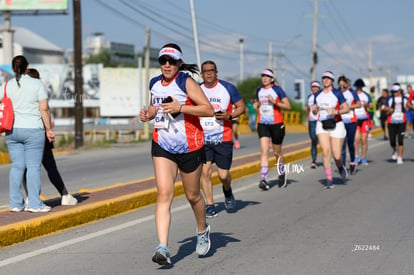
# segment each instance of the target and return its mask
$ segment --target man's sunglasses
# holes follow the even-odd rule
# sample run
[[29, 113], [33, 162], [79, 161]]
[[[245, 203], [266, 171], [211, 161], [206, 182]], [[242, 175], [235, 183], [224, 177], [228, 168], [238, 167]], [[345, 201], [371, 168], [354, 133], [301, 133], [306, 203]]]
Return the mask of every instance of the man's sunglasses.
[[168, 61], [170, 65], [174, 66], [178, 64], [179, 60], [176, 60], [171, 58], [167, 58], [163, 56], [160, 56], [158, 60], [160, 65], [165, 65], [167, 62]]

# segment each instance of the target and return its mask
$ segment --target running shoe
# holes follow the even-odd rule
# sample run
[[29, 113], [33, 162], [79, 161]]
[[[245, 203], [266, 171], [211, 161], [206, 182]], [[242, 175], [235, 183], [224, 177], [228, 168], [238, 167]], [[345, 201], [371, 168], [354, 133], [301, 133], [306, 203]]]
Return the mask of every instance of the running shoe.
[[265, 180], [261, 180], [259, 183], [258, 187], [263, 190], [266, 191], [270, 189], [268, 188], [270, 188], [268, 184]]
[[398, 157], [397, 160], [397, 164], [403, 164], [403, 160], [402, 157]]
[[236, 202], [233, 194], [232, 191], [231, 186], [228, 191], [225, 191], [224, 185], [222, 185], [222, 188], [224, 195], [225, 198], [224, 203], [226, 210], [231, 210], [235, 208]]
[[226, 209], [227, 210], [231, 210], [235, 208], [236, 202], [233, 194], [231, 192], [231, 195], [227, 196], [225, 196], [224, 204]]
[[155, 251], [152, 257], [152, 261], [159, 264], [160, 265], [164, 265], [171, 264], [170, 253], [169, 249], [167, 247], [159, 245], [155, 250]]
[[61, 199], [61, 205], [72, 206], [77, 204], [78, 203], [77, 199], [70, 194], [66, 194], [68, 195], [63, 195]]
[[278, 182], [279, 189], [280, 188], [285, 188], [287, 185], [287, 179], [286, 174], [282, 174], [284, 175], [279, 175]]
[[205, 256], [208, 252], [210, 248], [211, 244], [210, 237], [210, 225], [206, 223], [206, 227], [205, 231], [198, 233], [197, 234], [197, 238], [196, 253], [200, 256]]
[[345, 183], [348, 176], [348, 173], [346, 167], [342, 166], [342, 170], [340, 172], [343, 182]]
[[206, 218], [213, 218], [218, 216], [218, 214], [215, 209], [215, 206], [213, 205], [206, 205]]
[[326, 182], [325, 189], [333, 189], [334, 188], [333, 181], [331, 180], [327, 180]]
[[25, 209], [24, 208], [14, 207], [9, 209], [11, 210], [9, 211], [14, 212], [21, 212]]
[[355, 164], [350, 164], [350, 174], [353, 175], [354, 175], [356, 171], [355, 170]]
[[398, 156], [397, 152], [395, 151], [393, 151], [392, 158], [392, 160], [397, 160]]
[[361, 165], [363, 165], [367, 166], [368, 164], [368, 162], [366, 158], [362, 158], [364, 159], [361, 159]]
[[312, 169], [316, 169], [317, 167], [317, 166], [316, 162], [312, 162], [311, 167]]
[[355, 161], [354, 159], [355, 165], [359, 165], [360, 164], [360, 160], [359, 156], [355, 156]]
[[49, 212], [51, 211], [51, 207], [46, 205], [41, 206], [43, 207], [37, 208], [27, 208], [28, 213], [29, 212], [36, 213], [44, 213]]

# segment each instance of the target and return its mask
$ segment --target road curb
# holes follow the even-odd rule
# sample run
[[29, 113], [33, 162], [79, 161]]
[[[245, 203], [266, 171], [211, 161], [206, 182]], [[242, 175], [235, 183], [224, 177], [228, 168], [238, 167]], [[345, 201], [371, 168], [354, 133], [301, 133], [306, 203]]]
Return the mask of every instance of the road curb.
[[[157, 191], [155, 187], [150, 189], [136, 192], [134, 193], [83, 205], [79, 205], [57, 212], [46, 213], [32, 219], [3, 226], [0, 229], [0, 247], [4, 247], [31, 239], [67, 229], [87, 223], [147, 206], [155, 203], [157, 198]], [[233, 180], [252, 175], [260, 172], [260, 157], [257, 161], [252, 162], [231, 168], [230, 172]], [[286, 164], [296, 162], [310, 157], [310, 148], [306, 148], [284, 154], [284, 159]], [[177, 181], [175, 185], [174, 197], [180, 196], [184, 194], [183, 186], [181, 181]], [[212, 176], [212, 184], [217, 186], [220, 182], [216, 171]], [[274, 168], [276, 164], [276, 160], [272, 157], [269, 161], [269, 167]], [[374, 135], [382, 133], [382, 131], [376, 131]], [[113, 185], [107, 188], [115, 188]], [[317, 149], [320, 153], [320, 148]]]

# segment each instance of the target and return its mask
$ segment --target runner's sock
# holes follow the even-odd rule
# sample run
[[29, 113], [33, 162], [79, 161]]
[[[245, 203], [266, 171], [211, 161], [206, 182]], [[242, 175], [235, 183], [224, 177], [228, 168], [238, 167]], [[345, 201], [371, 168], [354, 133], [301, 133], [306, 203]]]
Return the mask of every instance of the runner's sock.
[[268, 176], [268, 166], [261, 166], [261, 176], [262, 180], [268, 181], [267, 180]]
[[333, 179], [332, 174], [332, 170], [330, 166], [329, 168], [325, 168], [325, 174], [328, 181], [332, 181]]

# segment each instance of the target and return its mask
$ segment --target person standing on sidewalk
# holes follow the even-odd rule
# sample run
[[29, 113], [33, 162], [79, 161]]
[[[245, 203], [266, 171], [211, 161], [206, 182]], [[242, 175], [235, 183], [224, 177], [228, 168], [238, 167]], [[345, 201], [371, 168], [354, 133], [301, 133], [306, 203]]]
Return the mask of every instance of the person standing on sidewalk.
[[[403, 164], [403, 158], [402, 158], [404, 146], [404, 136], [406, 128], [406, 112], [405, 112], [408, 99], [404, 97], [403, 92], [399, 83], [394, 83], [391, 88], [392, 95], [388, 98], [387, 106], [383, 109], [388, 112], [388, 123], [389, 137], [390, 145], [393, 150], [392, 156], [392, 160], [396, 160], [398, 164]], [[398, 141], [398, 147], [396, 146]]]
[[206, 154], [206, 162], [203, 166], [202, 173], [201, 182], [206, 201], [206, 218], [212, 218], [217, 216], [213, 199], [213, 189], [211, 180], [212, 170], [212, 164], [216, 163], [218, 176], [222, 184], [224, 196], [224, 206], [229, 211], [234, 209], [236, 202], [231, 187], [231, 175], [229, 171], [232, 163], [233, 153], [233, 140], [232, 119], [239, 117], [245, 110], [245, 104], [236, 87], [231, 83], [217, 79], [217, 67], [214, 61], [208, 60], [201, 65], [201, 74], [204, 81], [200, 86], [212, 105], [215, 111], [215, 116], [201, 118], [201, 124], [204, 130], [204, 147]]
[[[363, 87], [365, 87], [365, 82], [361, 79], [357, 79], [354, 84], [356, 88], [356, 92], [359, 98], [361, 103], [361, 107], [355, 109], [355, 113], [357, 118], [357, 128], [355, 138], [355, 164], [358, 166], [359, 162], [363, 165], [368, 165], [368, 161], [366, 156], [368, 148], [368, 135], [370, 131], [372, 126], [368, 112], [368, 108], [373, 108], [373, 105], [371, 97], [367, 92], [363, 91]], [[361, 147], [361, 155], [359, 155], [359, 147]]]
[[[26, 58], [22, 55], [18, 55], [13, 58], [12, 63], [12, 68], [15, 75], [10, 81], [4, 83], [0, 89], [6, 90], [7, 96], [12, 100], [14, 115], [14, 122], [12, 130], [6, 132], [6, 142], [12, 163], [9, 178], [10, 206], [10, 211], [15, 212], [19, 212], [25, 210], [24, 200], [21, 187], [25, 169], [27, 168], [28, 206], [26, 211], [33, 212], [49, 212], [52, 207], [45, 205], [40, 198], [41, 186], [40, 168], [44, 150], [45, 136], [51, 143], [54, 139], [55, 135], [51, 128], [51, 120], [47, 94], [41, 81], [27, 75], [29, 64]], [[4, 94], [0, 93], [0, 101]]]
[[168, 246], [168, 238], [171, 219], [171, 207], [174, 195], [174, 185], [179, 169], [185, 194], [192, 208], [197, 224], [197, 238], [196, 253], [200, 256], [206, 255], [210, 248], [210, 225], [206, 223], [205, 210], [205, 202], [200, 190], [200, 179], [203, 163], [205, 163], [205, 152], [203, 146], [204, 136], [199, 117], [210, 117], [214, 115], [214, 110], [198, 84], [186, 71], [193, 73], [199, 73], [196, 64], [187, 64], [183, 62], [182, 49], [176, 44], [170, 43], [163, 46], [159, 52], [158, 59], [161, 69], [161, 75], [152, 78], [149, 85], [151, 100], [148, 109], [142, 108], [140, 112], [140, 121], [145, 122], [154, 119], [154, 126], [151, 151], [158, 194], [155, 217], [156, 226], [159, 242], [151, 260], [161, 265], [171, 264], [170, 253]]
[[323, 157], [323, 164], [325, 169], [326, 181], [325, 189], [330, 189], [334, 188], [333, 181], [331, 163], [331, 153], [339, 172], [344, 182], [348, 176], [346, 168], [342, 165], [341, 155], [342, 147], [346, 132], [344, 124], [341, 118], [341, 115], [349, 112], [349, 107], [343, 94], [338, 90], [333, 87], [334, 79], [334, 75], [330, 70], [323, 73], [322, 78], [323, 88], [315, 94], [314, 104], [312, 106], [312, 110], [315, 115], [319, 112], [319, 116], [316, 128], [316, 133], [318, 137], [319, 143], [322, 149]]
[[307, 101], [307, 105], [305, 108], [305, 112], [309, 113], [308, 116], [308, 130], [309, 136], [311, 140], [311, 153], [312, 161], [311, 168], [316, 170], [317, 166], [316, 160], [317, 156], [317, 149], [318, 139], [316, 135], [316, 126], [318, 118], [318, 115], [313, 113], [311, 110], [314, 103], [314, 97], [315, 93], [319, 91], [321, 87], [321, 86], [320, 82], [315, 80], [311, 82], [311, 93], [308, 97]]
[[[52, 149], [54, 148], [54, 144], [45, 137], [45, 143], [43, 156], [42, 160], [42, 164], [46, 170], [50, 181], [55, 187], [61, 196], [61, 205], [76, 205], [78, 201], [69, 193], [57, 168], [56, 162], [53, 153]], [[41, 79], [39, 73], [35, 68], [29, 68], [27, 74], [30, 76], [37, 79]], [[26, 174], [27, 170], [26, 168], [23, 179], [23, 187], [27, 194]], [[53, 119], [51, 119], [51, 126], [53, 129]]]
[[348, 144], [348, 151], [349, 149], [350, 161], [349, 171], [352, 176], [355, 172], [355, 137], [357, 126], [357, 118], [354, 110], [361, 107], [361, 103], [358, 96], [355, 91], [350, 89], [350, 80], [345, 76], [343, 75], [338, 78], [338, 86], [340, 90], [345, 98], [350, 109], [350, 111], [341, 115], [342, 120], [344, 124], [346, 131], [346, 136], [343, 143], [342, 150], [342, 164], [346, 167], [346, 148]]
[[287, 186], [287, 181], [284, 164], [284, 159], [282, 153], [282, 145], [285, 134], [285, 126], [283, 122], [283, 115], [280, 109], [290, 110], [291, 108], [290, 103], [284, 91], [274, 83], [274, 75], [272, 69], [264, 69], [261, 74], [262, 87], [258, 88], [256, 91], [256, 96], [258, 100], [255, 104], [259, 114], [258, 123], [258, 134], [260, 142], [261, 154], [260, 168], [261, 172], [261, 180], [259, 183], [259, 188], [263, 190], [269, 190], [270, 187], [268, 183], [268, 161], [269, 141], [271, 141], [276, 162], [276, 166], [278, 175], [278, 184], [279, 188], [283, 188]]

